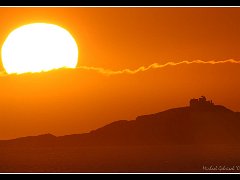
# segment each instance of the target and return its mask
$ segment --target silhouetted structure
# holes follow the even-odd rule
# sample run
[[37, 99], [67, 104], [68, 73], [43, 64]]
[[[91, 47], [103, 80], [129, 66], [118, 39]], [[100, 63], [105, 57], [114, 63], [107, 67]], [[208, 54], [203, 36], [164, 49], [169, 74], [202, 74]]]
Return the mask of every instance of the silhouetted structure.
[[190, 107], [196, 109], [208, 109], [214, 107], [214, 102], [213, 104], [212, 100], [208, 101], [207, 100], [205, 96], [201, 96], [199, 99], [195, 99], [195, 98], [190, 100]]

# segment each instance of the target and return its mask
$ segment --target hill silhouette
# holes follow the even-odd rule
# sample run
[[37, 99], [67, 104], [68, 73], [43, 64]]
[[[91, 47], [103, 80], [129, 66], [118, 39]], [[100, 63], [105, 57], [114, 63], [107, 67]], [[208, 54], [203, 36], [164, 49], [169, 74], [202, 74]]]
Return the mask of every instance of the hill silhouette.
[[207, 101], [205, 97], [201, 97], [198, 99], [191, 99], [188, 107], [175, 108], [153, 114], [139, 116], [134, 120], [123, 120], [117, 121], [100, 128], [84, 134], [76, 134], [56, 137], [50, 134], [45, 134], [38, 136], [31, 136], [9, 140], [0, 141], [0, 172], [59, 172], [63, 173], [68, 172], [111, 172], [115, 173], [122, 172], [206, 172], [240, 172], [239, 164], [240, 162], [240, 134], [239, 130], [240, 124], [240, 113], [232, 111], [221, 105], [216, 105], [211, 101]]
[[203, 95], [200, 99], [190, 99], [190, 105], [186, 107], [175, 108], [154, 114], [139, 116], [134, 120], [123, 120], [117, 121], [100, 128], [84, 134], [78, 134], [62, 136], [57, 137], [50, 134], [19, 138], [11, 140], [0, 141], [0, 147], [3, 146], [120, 146], [143, 145], [175, 145], [208, 144], [240, 144], [240, 134], [239, 130], [240, 124], [240, 112], [234, 112], [221, 105], [214, 105], [211, 101], [207, 101]]

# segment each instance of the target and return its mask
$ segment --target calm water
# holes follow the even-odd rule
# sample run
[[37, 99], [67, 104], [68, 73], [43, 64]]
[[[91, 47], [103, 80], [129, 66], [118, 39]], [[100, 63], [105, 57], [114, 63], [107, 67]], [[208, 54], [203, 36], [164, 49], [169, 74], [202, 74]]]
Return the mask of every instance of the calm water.
[[0, 148], [0, 172], [240, 172], [240, 150], [240, 146], [160, 146], [152, 146], [150, 147], [93, 147], [71, 148], [24, 148], [24, 147], [16, 149], [4, 148]]

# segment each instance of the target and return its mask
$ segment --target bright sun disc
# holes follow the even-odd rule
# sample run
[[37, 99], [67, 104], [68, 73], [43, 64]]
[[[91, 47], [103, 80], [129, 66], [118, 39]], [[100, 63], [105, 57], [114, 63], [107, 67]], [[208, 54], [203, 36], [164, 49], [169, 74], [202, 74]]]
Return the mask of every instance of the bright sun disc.
[[74, 39], [70, 33], [64, 29], [56, 25], [43, 23], [35, 23], [22, 26], [18, 28], [11, 32], [5, 41], [2, 47], [2, 53], [1, 51], [3, 65], [5, 69], [8, 74], [15, 73], [19, 74], [29, 72], [35, 72], [48, 71], [54, 69], [66, 67], [67, 68], [75, 68], [77, 64], [78, 60], [78, 47]]

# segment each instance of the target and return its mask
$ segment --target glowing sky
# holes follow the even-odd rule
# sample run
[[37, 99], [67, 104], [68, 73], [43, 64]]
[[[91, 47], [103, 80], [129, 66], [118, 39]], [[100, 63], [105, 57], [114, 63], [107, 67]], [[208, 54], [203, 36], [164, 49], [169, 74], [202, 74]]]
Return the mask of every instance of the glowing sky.
[[0, 8], [0, 17], [1, 27], [0, 39], [1, 45], [9, 33], [18, 26], [35, 22], [43, 22], [57, 24], [71, 32], [77, 42], [79, 49], [79, 61], [78, 68], [74, 70], [60, 70], [39, 74], [10, 75], [6, 76], [2, 74], [0, 78], [1, 91], [0, 96], [0, 112], [1, 116], [0, 139], [5, 139], [22, 136], [49, 133], [59, 135], [86, 132], [116, 120], [125, 119], [133, 119], [137, 116], [161, 111], [170, 108], [188, 105], [188, 99], [204, 95], [211, 99], [217, 104], [222, 104], [236, 111], [240, 111], [239, 99], [240, 99], [239, 71], [240, 49], [240, 8], [234, 8]]

